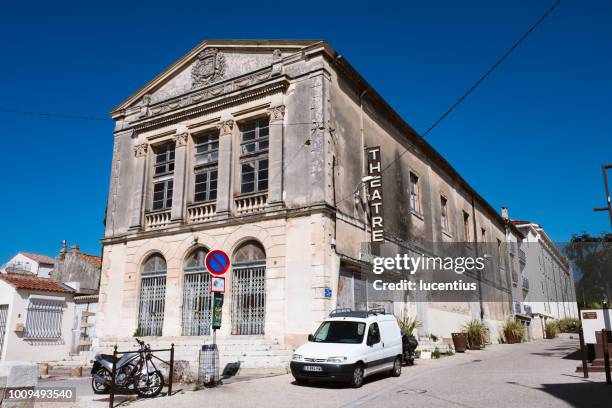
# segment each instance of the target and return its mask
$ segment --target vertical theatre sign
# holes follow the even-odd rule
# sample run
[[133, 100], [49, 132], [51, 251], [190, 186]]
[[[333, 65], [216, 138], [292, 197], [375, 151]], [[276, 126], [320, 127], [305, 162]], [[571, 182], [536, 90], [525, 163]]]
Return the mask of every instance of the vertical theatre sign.
[[382, 182], [381, 167], [380, 146], [376, 147], [367, 148], [367, 167], [369, 190], [369, 201], [371, 220], [371, 238], [372, 242], [384, 242], [384, 230], [383, 201]]

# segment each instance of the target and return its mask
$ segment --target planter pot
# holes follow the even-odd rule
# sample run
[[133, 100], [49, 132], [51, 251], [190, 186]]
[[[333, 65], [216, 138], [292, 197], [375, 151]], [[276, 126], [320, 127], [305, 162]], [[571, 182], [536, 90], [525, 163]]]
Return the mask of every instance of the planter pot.
[[467, 337], [465, 333], [451, 333], [454, 347], [455, 348], [455, 352], [462, 353], [466, 351], [467, 347]]
[[521, 341], [521, 339], [516, 336], [512, 333], [505, 334], [507, 344], [513, 344], [520, 343]]

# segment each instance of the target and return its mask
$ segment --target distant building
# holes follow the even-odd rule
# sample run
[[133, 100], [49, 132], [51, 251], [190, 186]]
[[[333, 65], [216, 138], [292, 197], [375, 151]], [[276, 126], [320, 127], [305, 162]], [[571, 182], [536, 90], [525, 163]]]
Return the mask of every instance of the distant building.
[[39, 277], [47, 278], [54, 267], [54, 260], [50, 257], [46, 255], [38, 254], [27, 252], [20, 252], [0, 267], [0, 273], [13, 272], [25, 272], [33, 274]]
[[81, 253], [77, 245], [73, 245], [69, 253], [64, 240], [60, 253], [55, 260], [47, 256], [21, 252], [5, 264], [0, 275], [0, 343], [2, 349], [0, 353], [1, 359], [18, 359], [23, 361], [44, 362], [64, 359], [90, 349], [95, 336], [95, 319], [97, 308], [101, 258], [97, 256]]
[[555, 244], [548, 236], [541, 225], [530, 221], [512, 220], [511, 223], [525, 236], [519, 243], [519, 254], [521, 265], [521, 272], [518, 278], [517, 286], [521, 288], [517, 293], [523, 296], [520, 300], [523, 313], [532, 318], [530, 334], [531, 338], [543, 338], [546, 321], [571, 317], [578, 318], [578, 308], [576, 300], [575, 285], [571, 265], [569, 261], [559, 250]]
[[74, 303], [72, 290], [59, 282], [48, 278], [37, 277], [30, 273], [23, 273], [7, 272], [0, 275], [0, 360], [15, 360], [33, 362], [38, 362], [64, 358], [68, 356], [70, 351], [73, 325]]
[[100, 278], [101, 260], [100, 256], [88, 254], [81, 252], [79, 246], [74, 243], [68, 252], [66, 240], [63, 240], [59, 255], [55, 259], [55, 267], [52, 273], [51, 277], [73, 288], [75, 292], [74, 300], [75, 304], [73, 330], [71, 344], [71, 351], [73, 355], [90, 350], [93, 342], [96, 337], [95, 331], [96, 315], [98, 307], [98, 294]]
[[72, 285], [78, 294], [98, 294], [100, 279], [101, 257], [96, 255], [92, 255], [81, 252], [78, 245], [72, 245], [69, 253], [65, 239], [59, 254], [55, 259], [55, 267], [51, 275], [51, 277], [62, 282]]

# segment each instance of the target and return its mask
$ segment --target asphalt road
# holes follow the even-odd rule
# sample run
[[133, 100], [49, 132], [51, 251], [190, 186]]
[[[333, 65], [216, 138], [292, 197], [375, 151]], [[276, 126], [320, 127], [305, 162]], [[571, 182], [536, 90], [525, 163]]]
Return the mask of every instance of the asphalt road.
[[[574, 372], [580, 361], [574, 359], [577, 348], [577, 341], [556, 339], [523, 344], [490, 346], [481, 351], [473, 351], [436, 360], [417, 360], [416, 366], [404, 367], [402, 376], [398, 378], [381, 375], [368, 379], [362, 388], [356, 389], [337, 385], [315, 384], [305, 386], [297, 385], [290, 375], [251, 379], [237, 377], [236, 381], [211, 389], [192, 391], [193, 386], [182, 386], [182, 391], [173, 396], [130, 402], [135, 408], [166, 408], [170, 403], [173, 408], [184, 407], [289, 407], [293, 406], [308, 407], [428, 407], [496, 408], [513, 407], [586, 407], [593, 408], [610, 406], [612, 399], [612, 386], [606, 386], [603, 375], [597, 374], [586, 380]], [[82, 406], [105, 407], [109, 403], [107, 398], [81, 394], [78, 403], [63, 406]]]

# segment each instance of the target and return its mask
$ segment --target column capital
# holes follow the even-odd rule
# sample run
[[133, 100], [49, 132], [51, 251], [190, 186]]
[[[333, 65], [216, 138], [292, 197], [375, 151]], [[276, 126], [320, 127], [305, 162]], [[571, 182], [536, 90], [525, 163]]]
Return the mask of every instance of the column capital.
[[230, 120], [221, 121], [221, 122], [216, 125], [219, 130], [220, 135], [231, 134], [234, 126], [235, 121], [230, 119]]
[[187, 146], [189, 134], [190, 134], [188, 129], [185, 125], [180, 125], [177, 129], [175, 134], [173, 138], [176, 144], [176, 147], [180, 147]]
[[135, 157], [145, 157], [148, 150], [148, 144], [146, 143], [141, 143], [143, 144], [138, 144], [134, 146], [134, 151]]
[[284, 119], [284, 118], [286, 110], [285, 105], [279, 105], [279, 106], [268, 108], [268, 113], [270, 117], [270, 122], [279, 121], [285, 120]]

